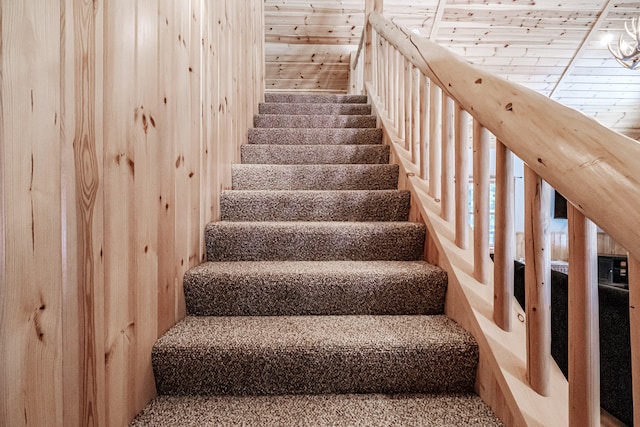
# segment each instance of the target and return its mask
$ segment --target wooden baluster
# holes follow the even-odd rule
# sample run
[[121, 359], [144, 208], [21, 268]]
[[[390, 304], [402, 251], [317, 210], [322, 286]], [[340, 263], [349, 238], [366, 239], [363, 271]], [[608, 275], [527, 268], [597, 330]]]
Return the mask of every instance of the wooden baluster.
[[404, 85], [404, 125], [404, 146], [405, 150], [411, 150], [412, 146], [412, 129], [411, 125], [412, 119], [412, 109], [411, 105], [412, 97], [412, 77], [411, 70], [413, 66], [403, 55], [404, 73], [403, 79]]
[[391, 82], [392, 74], [391, 48], [389, 42], [385, 39], [385, 49], [384, 62], [386, 65], [386, 73], [384, 78], [386, 91], [386, 101], [385, 108], [386, 106], [387, 117], [391, 119], [393, 118], [392, 109], [393, 97], [392, 80]]
[[380, 44], [379, 47], [379, 59], [378, 63], [379, 69], [379, 82], [381, 93], [383, 105], [386, 107], [388, 101], [387, 96], [387, 86], [388, 76], [385, 72], [386, 68], [385, 45], [385, 40], [379, 35]]
[[456, 102], [454, 111], [455, 135], [455, 181], [456, 203], [456, 245], [460, 248], [465, 250], [468, 246], [468, 238], [469, 234], [468, 219], [468, 196], [469, 172], [468, 159], [470, 116]]
[[429, 162], [429, 130], [430, 128], [429, 123], [430, 119], [429, 104], [429, 95], [431, 82], [427, 77], [423, 75], [420, 84], [420, 133], [420, 176], [423, 180], [428, 178]]
[[376, 47], [375, 64], [376, 70], [375, 76], [376, 82], [376, 94], [380, 103], [381, 102], [384, 106], [384, 95], [382, 81], [381, 69], [384, 59], [382, 53], [382, 39], [379, 33], [374, 30], [375, 39]]
[[418, 170], [421, 170], [420, 143], [420, 127], [421, 121], [420, 110], [421, 78], [421, 74], [420, 70], [412, 66], [412, 147], [411, 151], [413, 163], [418, 166]]
[[442, 127], [442, 90], [435, 84], [431, 81], [429, 95], [429, 113], [430, 111], [429, 126], [429, 195], [436, 199], [440, 199], [441, 187], [441, 151], [442, 141], [441, 137]]
[[380, 71], [380, 84], [384, 108], [388, 111], [388, 104], [389, 100], [388, 95], [388, 78], [387, 67], [388, 59], [386, 55], [386, 40], [380, 36], [380, 59], [379, 63]]
[[396, 76], [395, 80], [397, 85], [396, 102], [397, 109], [396, 112], [396, 126], [398, 138], [403, 139], [405, 138], [404, 131], [404, 64], [404, 56], [396, 49], [396, 57], [395, 61], [396, 65]]
[[485, 128], [476, 120], [474, 120], [473, 129], [473, 193], [474, 233], [474, 276], [479, 282], [484, 284], [488, 283], [489, 275], [489, 199], [490, 173], [490, 136], [489, 131]]
[[511, 331], [512, 325], [512, 309], [514, 293], [515, 230], [515, 219], [513, 157], [511, 152], [501, 141], [497, 141], [496, 146], [495, 234], [494, 251], [494, 303], [493, 318], [495, 323], [502, 329], [506, 331]]
[[[372, 29], [371, 40], [371, 48], [372, 62], [371, 66], [372, 70], [372, 74], [371, 85], [374, 89], [376, 94], [380, 93], [379, 92], [378, 81], [378, 59], [377, 55], [378, 51], [377, 46], [377, 33]], [[360, 93], [364, 94], [366, 90], [366, 82], [363, 82], [363, 86], [364, 90]]]
[[387, 65], [387, 72], [384, 79], [387, 90], [387, 102], [384, 104], [387, 109], [387, 116], [393, 124], [393, 87], [392, 83], [393, 73], [393, 62], [391, 59], [391, 55], [393, 54], [393, 50], [391, 48], [391, 43], [387, 40], [385, 40], [385, 49], [386, 53], [384, 58]]
[[551, 341], [550, 326], [550, 239], [549, 235], [550, 195], [550, 188], [538, 175], [526, 165], [524, 172], [525, 200], [525, 295], [527, 334], [527, 372], [530, 385], [535, 391], [544, 396], [549, 396], [550, 345]]
[[569, 376], [569, 426], [600, 426], [600, 369], [599, 332], [597, 235], [595, 225], [569, 202], [567, 206], [569, 234], [568, 314]]
[[390, 117], [393, 124], [393, 128], [397, 130], [397, 97], [398, 91], [397, 70], [396, 53], [395, 47], [391, 46], [390, 49], [390, 55], [389, 59], [391, 66], [390, 83], [392, 87], [392, 96], [391, 103], [392, 107]]
[[451, 221], [454, 216], [454, 147], [455, 143], [454, 136], [454, 101], [448, 96], [443, 93], [442, 133], [442, 137], [441, 192], [441, 217], [446, 221]]
[[634, 425], [640, 426], [640, 395], [640, 261], [632, 255], [628, 253], [629, 300], [630, 314], [631, 361], [632, 373], [632, 380], [634, 416]]

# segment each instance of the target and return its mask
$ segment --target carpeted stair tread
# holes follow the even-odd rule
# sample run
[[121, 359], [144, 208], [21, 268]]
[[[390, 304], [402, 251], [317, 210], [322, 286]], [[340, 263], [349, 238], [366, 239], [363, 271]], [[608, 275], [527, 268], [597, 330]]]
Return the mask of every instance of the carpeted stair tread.
[[241, 146], [241, 163], [246, 164], [389, 164], [390, 146], [378, 144], [374, 145], [287, 145], [265, 144], [246, 144]]
[[237, 190], [380, 190], [397, 189], [399, 172], [398, 165], [386, 164], [364, 165], [281, 165], [235, 164], [232, 168], [232, 189]]
[[260, 114], [254, 116], [254, 127], [259, 128], [376, 128], [377, 117], [373, 115], [276, 115], [270, 115]]
[[325, 94], [303, 94], [281, 93], [265, 93], [265, 101], [272, 103], [368, 103], [367, 95]]
[[302, 315], [387, 314], [443, 314], [447, 277], [444, 271], [423, 261], [404, 262], [392, 261], [325, 261], [319, 262], [305, 261], [207, 262], [188, 270], [184, 277], [184, 292], [188, 314], [202, 316], [257, 316]]
[[207, 261], [304, 261], [352, 260], [357, 261], [386, 260], [410, 261], [422, 259], [424, 255], [425, 226], [421, 224], [408, 222], [228, 222], [210, 222], [205, 228]]
[[259, 103], [259, 114], [269, 114], [308, 115], [371, 115], [371, 105], [359, 103], [352, 104], [344, 103]]
[[248, 130], [248, 144], [267, 144], [290, 145], [312, 145], [316, 144], [325, 145], [361, 145], [382, 144], [382, 129], [378, 128], [252, 128]]
[[257, 427], [269, 426], [290, 427], [308, 426], [321, 427], [349, 426], [354, 427], [380, 427], [403, 426], [445, 427], [456, 426], [479, 427], [498, 427], [503, 425], [489, 407], [474, 393], [449, 393], [445, 394], [344, 394], [257, 396], [160, 396], [152, 400], [129, 426], [134, 427], [168, 426], [181, 427], [195, 427], [234, 426]]
[[472, 391], [478, 359], [478, 347], [470, 334], [444, 315], [420, 316], [328, 316], [186, 317], [157, 341], [151, 352], [158, 394], [227, 394], [238, 395], [346, 393], [411, 393]]
[[312, 190], [282, 190], [278, 191], [260, 190], [223, 190], [221, 194], [220, 202], [221, 220], [226, 221], [408, 221], [410, 202], [410, 192], [405, 190], [350, 190], [334, 191]]

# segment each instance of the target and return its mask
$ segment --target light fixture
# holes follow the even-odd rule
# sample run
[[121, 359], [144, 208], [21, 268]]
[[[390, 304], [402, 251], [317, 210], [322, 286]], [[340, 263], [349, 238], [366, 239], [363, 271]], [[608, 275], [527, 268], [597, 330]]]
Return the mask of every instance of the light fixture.
[[618, 39], [617, 46], [612, 47], [611, 42], [607, 44], [608, 49], [619, 64], [628, 69], [635, 70], [640, 64], [640, 20], [637, 18], [633, 18], [630, 23], [626, 21], [624, 26], [627, 38], [623, 32]]

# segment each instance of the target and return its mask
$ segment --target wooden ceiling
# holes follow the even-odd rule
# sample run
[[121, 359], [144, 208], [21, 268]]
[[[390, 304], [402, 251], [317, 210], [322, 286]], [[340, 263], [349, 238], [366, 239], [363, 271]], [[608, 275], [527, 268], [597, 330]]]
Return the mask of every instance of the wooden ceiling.
[[[624, 22], [640, 14], [640, 2], [605, 0], [384, 0], [384, 14], [399, 24], [449, 48], [479, 67], [531, 88], [594, 117], [605, 125], [636, 139], [640, 139], [640, 72], [623, 68], [616, 62], [600, 40], [608, 32], [617, 36], [623, 32]], [[364, 0], [265, 0], [266, 73], [268, 90], [345, 91], [347, 87], [349, 57], [358, 44], [364, 19]]]

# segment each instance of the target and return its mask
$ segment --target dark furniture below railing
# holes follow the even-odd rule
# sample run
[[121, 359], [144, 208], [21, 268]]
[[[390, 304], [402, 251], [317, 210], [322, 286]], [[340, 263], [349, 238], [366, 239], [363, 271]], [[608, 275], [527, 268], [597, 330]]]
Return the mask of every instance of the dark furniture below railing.
[[[599, 302], [600, 337], [600, 389], [601, 407], [627, 425], [633, 425], [633, 413], [631, 367], [631, 351], [629, 321], [629, 291], [618, 287], [600, 284], [598, 288]], [[552, 270], [551, 275], [551, 327], [552, 331], [551, 354], [566, 378], [568, 373], [568, 275]], [[523, 308], [525, 304], [525, 266], [516, 260], [514, 272], [514, 295]]]

